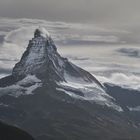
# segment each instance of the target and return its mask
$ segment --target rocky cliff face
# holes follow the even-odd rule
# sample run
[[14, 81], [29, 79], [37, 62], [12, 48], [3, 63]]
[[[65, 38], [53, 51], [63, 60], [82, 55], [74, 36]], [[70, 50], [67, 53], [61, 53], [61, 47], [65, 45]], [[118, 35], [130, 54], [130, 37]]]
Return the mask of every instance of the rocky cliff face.
[[16, 77], [25, 77], [28, 75], [35, 75], [41, 78], [42, 79], [46, 78], [49, 80], [64, 80], [63, 73], [64, 67], [63, 69], [64, 61], [58, 53], [55, 45], [53, 41], [49, 35], [44, 33], [45, 31], [42, 29], [37, 29], [35, 32], [34, 38], [33, 39], [29, 41], [29, 44], [19, 63], [16, 64], [13, 70], [13, 71], [12, 75]]

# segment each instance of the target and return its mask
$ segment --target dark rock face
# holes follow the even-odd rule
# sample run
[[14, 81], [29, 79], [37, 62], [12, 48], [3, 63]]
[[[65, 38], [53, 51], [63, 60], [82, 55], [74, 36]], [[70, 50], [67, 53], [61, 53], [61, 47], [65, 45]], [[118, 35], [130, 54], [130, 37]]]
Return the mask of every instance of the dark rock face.
[[0, 139], [3, 140], [34, 140], [33, 137], [32, 137], [27, 133], [26, 132], [19, 129], [15, 127], [9, 125], [3, 124], [5, 123], [0, 122]]
[[11, 75], [0, 80], [0, 119], [3, 120], [9, 124], [15, 124], [24, 130], [25, 130], [31, 134], [38, 140], [139, 140], [140, 136], [140, 128], [134, 118], [129, 115], [130, 111], [127, 112], [121, 100], [115, 94], [115, 93], [111, 87], [107, 85], [103, 85], [93, 76], [88, 72], [71, 63], [67, 59], [60, 56], [54, 43], [50, 35], [43, 29], [37, 29], [35, 32], [34, 38], [30, 41], [28, 46], [19, 63], [16, 64]]

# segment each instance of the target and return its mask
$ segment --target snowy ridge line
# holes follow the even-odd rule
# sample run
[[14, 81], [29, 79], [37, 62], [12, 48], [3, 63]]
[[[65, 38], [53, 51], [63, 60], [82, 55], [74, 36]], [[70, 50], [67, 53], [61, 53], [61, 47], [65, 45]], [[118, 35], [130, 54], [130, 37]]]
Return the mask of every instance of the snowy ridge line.
[[93, 83], [93, 84], [84, 85], [83, 83], [78, 84], [73, 82], [74, 83], [68, 82], [60, 82], [58, 83], [57, 81], [58, 88], [57, 86], [56, 90], [61, 91], [65, 93], [71, 97], [79, 100], [84, 100], [92, 102], [94, 102], [100, 105], [107, 106], [119, 112], [121, 112], [124, 110], [121, 107], [114, 102], [115, 100], [114, 98], [105, 93], [106, 92], [102, 90], [104, 89], [99, 88], [96, 84]]

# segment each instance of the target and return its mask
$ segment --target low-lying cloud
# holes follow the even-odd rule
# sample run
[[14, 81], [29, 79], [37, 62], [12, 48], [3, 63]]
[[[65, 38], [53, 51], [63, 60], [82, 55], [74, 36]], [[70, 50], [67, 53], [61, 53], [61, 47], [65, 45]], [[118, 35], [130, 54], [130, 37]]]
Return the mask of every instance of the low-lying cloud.
[[122, 86], [124, 88], [128, 88], [138, 90], [140, 90], [140, 83], [139, 85], [140, 81], [140, 76], [136, 75], [138, 76], [131, 74], [132, 75], [127, 75], [123, 73], [112, 73], [114, 74], [110, 74], [112, 75], [108, 77], [100, 76], [98, 76], [98, 79], [103, 82], [106, 83], [106, 82], [115, 84], [116, 85]]
[[136, 48], [122, 48], [118, 50], [117, 51], [123, 55], [130, 56], [131, 57], [140, 58], [140, 49]]

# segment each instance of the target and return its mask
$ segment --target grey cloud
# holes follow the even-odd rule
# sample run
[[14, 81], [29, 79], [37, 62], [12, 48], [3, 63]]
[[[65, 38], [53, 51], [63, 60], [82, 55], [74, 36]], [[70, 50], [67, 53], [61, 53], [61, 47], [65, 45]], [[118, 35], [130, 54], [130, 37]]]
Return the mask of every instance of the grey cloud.
[[132, 48], [122, 48], [118, 50], [117, 51], [124, 55], [137, 58], [140, 58], [140, 49]]
[[0, 43], [1, 45], [4, 41], [4, 35], [0, 35]]
[[65, 56], [72, 60], [77, 61], [82, 61], [80, 60], [84, 61], [87, 61], [91, 59], [91, 58], [86, 57], [82, 57], [70, 56]]
[[109, 45], [113, 44], [111, 45], [118, 44], [118, 42], [114, 41], [110, 41], [112, 40], [108, 41], [109, 40], [106, 41], [102, 40], [104, 41], [100, 40], [99, 41], [93, 40], [87, 40], [73, 39], [66, 39], [63, 41], [64, 40], [60, 40], [59, 39], [58, 44], [63, 45], [71, 46], [72, 45], [82, 46], [86, 46], [90, 45], [88, 46], [98, 45], [102, 45], [111, 44]]
[[129, 89], [127, 88], [134, 89], [140, 91], [140, 86], [139, 84], [140, 80], [140, 76], [135, 75], [131, 74], [133, 75], [129, 75], [122, 73], [114, 73], [109, 76], [107, 77], [102, 76], [98, 76], [98, 79], [103, 82], [114, 83], [112, 84], [118, 85], [124, 88], [125, 88]]
[[[100, 43], [121, 43], [122, 41], [119, 37], [120, 33], [123, 37], [123, 35], [127, 34], [127, 31], [121, 30], [104, 28], [94, 24], [82, 24], [74, 23], [56, 22], [52, 22], [43, 20], [33, 19], [11, 19], [1, 18], [0, 23], [0, 28], [3, 28], [3, 31], [0, 31], [0, 33], [3, 32], [5, 32], [6, 38], [5, 36], [6, 41], [19, 42], [23, 42], [23, 41], [20, 40], [24, 38], [24, 42], [28, 42], [27, 41], [33, 36], [33, 32], [40, 24], [40, 26], [44, 26], [51, 34], [54, 39], [57, 43], [70, 45], [75, 44], [79, 45], [83, 44], [90, 45]], [[7, 31], [5, 27], [9, 27]], [[26, 35], [26, 36], [24, 35], [25, 33]]]
[[11, 73], [11, 69], [8, 69], [0, 68], [0, 75], [3, 74], [10, 74]]
[[4, 62], [11, 61], [16, 61], [17, 63], [18, 59], [13, 59], [15, 60], [11, 59], [13, 60], [6, 58], [0, 58], [0, 61], [4, 61], [2, 62], [6, 61]]
[[[125, 42], [136, 44], [134, 43], [140, 43], [140, 7], [139, 9], [140, 1], [138, 0], [84, 0], [0, 0], [0, 16], [2, 17], [6, 17], [17, 18], [17, 23], [18, 21], [19, 23], [18, 18], [32, 18], [49, 20], [53, 21], [57, 21], [85, 23], [91, 23], [99, 26], [104, 28], [103, 29], [109, 28], [107, 29], [112, 30], [112, 35], [117, 36], [119, 36]], [[24, 24], [24, 26], [29, 24], [29, 20], [21, 20], [22, 24]], [[37, 22], [31, 21], [30, 24], [38, 24]], [[121, 30], [125, 30], [127, 32], [120, 33]], [[62, 29], [58, 27], [57, 27], [56, 26], [56, 30]], [[115, 30], [119, 30], [119, 32], [115, 32]], [[40, 24], [42, 24], [42, 22], [40, 19]], [[102, 34], [105, 32], [101, 30]], [[68, 28], [64, 26], [63, 28]], [[90, 30], [87, 31], [90, 33]], [[96, 34], [96, 30], [94, 33]], [[14, 23], [13, 26], [14, 28]], [[99, 34], [99, 29], [98, 32]]]

